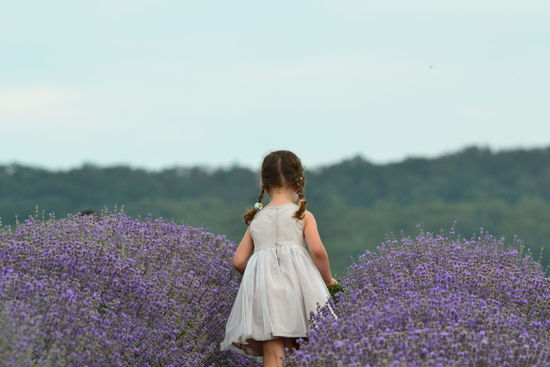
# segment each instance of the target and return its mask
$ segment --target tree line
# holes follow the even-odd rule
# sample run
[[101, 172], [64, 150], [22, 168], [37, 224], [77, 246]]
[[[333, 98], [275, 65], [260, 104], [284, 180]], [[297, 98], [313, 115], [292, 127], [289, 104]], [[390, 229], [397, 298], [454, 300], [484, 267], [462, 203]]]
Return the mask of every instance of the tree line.
[[[448, 231], [456, 219], [456, 233], [469, 238], [481, 229], [511, 242], [515, 235], [521, 239], [537, 260], [543, 247], [541, 262], [548, 265], [550, 255], [550, 148], [504, 150], [495, 152], [488, 148], [469, 146], [460, 151], [431, 158], [410, 157], [395, 163], [375, 164], [358, 155], [334, 164], [309, 169], [305, 166], [305, 193], [309, 208], [316, 216], [320, 234], [329, 254], [334, 274], [340, 275], [354, 257], [368, 249], [372, 250], [390, 234], [415, 236], [419, 225], [428, 232]], [[256, 202], [259, 191], [259, 172], [237, 165], [226, 168], [187, 167], [175, 166], [157, 172], [123, 165], [102, 167], [87, 163], [73, 169], [55, 171], [13, 163], [0, 165], [0, 216], [3, 225], [13, 225], [39, 210], [42, 214], [54, 212], [57, 218], [86, 209], [97, 210], [123, 206], [125, 213], [133, 217], [150, 215], [170, 219], [178, 223], [203, 227], [214, 233], [222, 234], [238, 244], [246, 228], [242, 214]], [[264, 204], [270, 200], [266, 194]]]

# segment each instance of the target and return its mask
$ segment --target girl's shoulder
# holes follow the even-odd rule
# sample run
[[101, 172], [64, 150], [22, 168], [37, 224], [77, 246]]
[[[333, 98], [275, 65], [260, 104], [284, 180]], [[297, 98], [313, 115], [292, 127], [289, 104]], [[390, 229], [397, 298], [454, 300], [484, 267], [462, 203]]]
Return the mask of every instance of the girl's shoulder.
[[303, 227], [305, 228], [308, 222], [310, 225], [312, 225], [316, 226], [317, 223], [314, 215], [310, 210], [306, 209], [304, 212], [304, 217], [302, 221], [303, 223]]

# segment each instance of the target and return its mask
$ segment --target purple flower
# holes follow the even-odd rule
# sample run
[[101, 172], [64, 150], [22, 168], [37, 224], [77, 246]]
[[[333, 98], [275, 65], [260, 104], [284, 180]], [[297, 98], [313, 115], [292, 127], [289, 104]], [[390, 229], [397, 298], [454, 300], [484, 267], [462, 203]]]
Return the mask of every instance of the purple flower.
[[[80, 217], [43, 221], [25, 221], [13, 231], [0, 231], [0, 365], [11, 366], [42, 365], [87, 366], [259, 366], [254, 361], [231, 351], [220, 352], [218, 347], [224, 335], [224, 327], [242, 278], [230, 265], [237, 244], [202, 229], [168, 222], [161, 218], [132, 219], [120, 212], [98, 216], [96, 220]], [[338, 302], [328, 300], [339, 318], [336, 322], [326, 306], [311, 318], [309, 338], [298, 338], [299, 348], [285, 360], [285, 366], [392, 366], [411, 365], [448, 366], [481, 365], [491, 366], [518, 365], [550, 366], [550, 279], [544, 275], [539, 263], [513, 249], [505, 248], [502, 238], [482, 231], [468, 240], [422, 232], [415, 238], [387, 239], [374, 251], [366, 250], [349, 267], [340, 281], [344, 290], [338, 293]]]
[[197, 228], [171, 223], [161, 219], [134, 220], [119, 212], [98, 217], [94, 222], [85, 217], [69, 217], [64, 219], [43, 221], [25, 221], [13, 231], [0, 231], [0, 366], [48, 365], [79, 366], [174, 366], [243, 365], [243, 359], [231, 353], [220, 353], [218, 349], [224, 330], [220, 327], [226, 320], [238, 287], [238, 277], [228, 265], [237, 246], [224, 237]]
[[504, 247], [504, 241], [484, 232], [470, 240], [451, 238], [422, 231], [416, 238], [403, 238], [399, 241], [389, 239], [378, 246], [377, 253], [368, 250], [358, 256], [358, 260], [349, 266], [341, 281], [344, 291], [333, 308], [339, 319], [335, 322], [325, 307], [312, 319], [310, 340], [300, 345], [300, 350], [285, 361], [285, 366], [390, 366], [411, 365], [449, 366], [482, 365], [488, 366], [521, 365], [550, 366], [550, 308], [548, 302], [550, 291], [550, 279], [545, 277], [540, 264], [528, 256], [520, 258], [518, 252]]

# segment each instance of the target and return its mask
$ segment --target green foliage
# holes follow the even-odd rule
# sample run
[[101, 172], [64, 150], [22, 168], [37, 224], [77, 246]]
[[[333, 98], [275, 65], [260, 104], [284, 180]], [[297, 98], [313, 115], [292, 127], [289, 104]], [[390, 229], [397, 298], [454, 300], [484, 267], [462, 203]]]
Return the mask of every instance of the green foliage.
[[337, 298], [334, 298], [334, 295], [339, 292], [342, 292], [343, 294], [344, 290], [340, 283], [333, 285], [327, 287], [330, 293], [331, 297], [333, 297], [335, 301], [337, 304], [338, 300]]

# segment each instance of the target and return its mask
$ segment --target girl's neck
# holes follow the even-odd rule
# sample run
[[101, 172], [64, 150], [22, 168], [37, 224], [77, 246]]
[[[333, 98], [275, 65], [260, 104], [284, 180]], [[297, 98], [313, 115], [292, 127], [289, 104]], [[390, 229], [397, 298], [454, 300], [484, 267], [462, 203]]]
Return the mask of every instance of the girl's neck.
[[268, 205], [269, 206], [278, 206], [290, 204], [294, 203], [295, 202], [285, 201], [277, 201], [271, 200]]
[[269, 193], [270, 199], [269, 205], [273, 206], [287, 204], [296, 202], [298, 195], [294, 191], [289, 189], [275, 188]]

